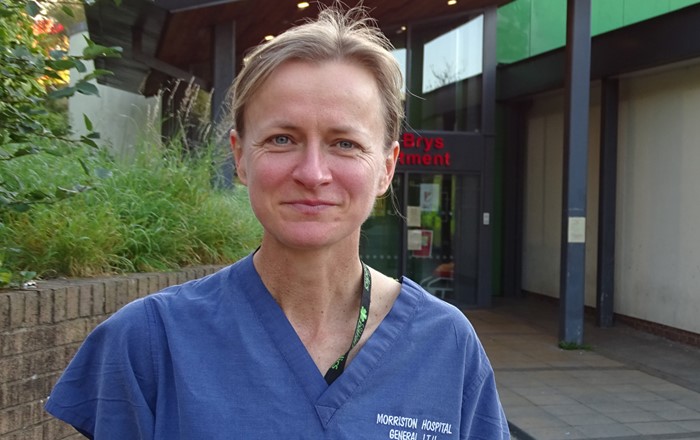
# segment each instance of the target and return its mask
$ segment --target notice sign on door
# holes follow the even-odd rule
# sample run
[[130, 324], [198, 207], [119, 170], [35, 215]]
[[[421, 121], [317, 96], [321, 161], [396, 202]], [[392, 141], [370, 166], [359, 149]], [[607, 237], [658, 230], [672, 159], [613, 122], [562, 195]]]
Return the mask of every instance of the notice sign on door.
[[421, 210], [420, 206], [408, 206], [406, 212], [406, 222], [408, 227], [421, 227]]
[[417, 229], [412, 229], [408, 231], [407, 249], [411, 251], [413, 257], [424, 258], [429, 258], [432, 254], [433, 230]]
[[422, 211], [427, 212], [437, 212], [439, 208], [440, 186], [439, 184], [429, 183], [420, 183], [420, 206]]

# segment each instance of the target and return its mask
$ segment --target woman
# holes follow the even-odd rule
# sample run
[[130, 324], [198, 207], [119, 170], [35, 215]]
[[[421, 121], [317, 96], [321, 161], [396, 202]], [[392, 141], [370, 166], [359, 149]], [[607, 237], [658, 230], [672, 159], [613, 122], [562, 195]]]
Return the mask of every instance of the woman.
[[508, 429], [498, 397], [491, 367], [471, 326], [460, 311], [434, 298], [410, 280], [396, 281], [367, 267], [359, 259], [360, 227], [369, 215], [375, 200], [389, 189], [399, 152], [398, 137], [402, 118], [401, 75], [385, 38], [371, 26], [359, 8], [346, 13], [326, 8], [317, 20], [292, 29], [252, 51], [234, 85], [232, 148], [240, 181], [248, 187], [252, 207], [264, 230], [261, 246], [252, 255], [209, 277], [169, 289], [127, 305], [92, 333], [56, 386], [46, 409], [93, 439], [357, 438], [364, 439], [508, 438]]

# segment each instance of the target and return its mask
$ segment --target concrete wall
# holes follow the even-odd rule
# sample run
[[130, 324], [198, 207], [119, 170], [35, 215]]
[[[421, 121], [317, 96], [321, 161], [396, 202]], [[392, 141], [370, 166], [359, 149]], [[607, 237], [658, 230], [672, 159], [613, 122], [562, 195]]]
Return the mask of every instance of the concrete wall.
[[72, 428], [52, 418], [42, 409], [47, 396], [63, 370], [89, 332], [98, 324], [128, 302], [171, 285], [177, 284], [215, 272], [219, 267], [207, 266], [169, 273], [139, 274], [128, 277], [52, 282], [41, 282], [36, 290], [0, 291], [0, 440], [85, 439]]
[[[700, 333], [700, 237], [700, 104], [700, 63], [622, 78], [620, 84], [616, 261], [614, 313], [694, 333]], [[559, 297], [559, 254], [560, 250], [563, 125], [563, 95], [559, 93], [537, 97], [529, 116], [526, 167], [522, 288], [526, 290], [554, 297]], [[599, 87], [593, 85], [591, 93], [592, 100], [589, 139], [589, 173], [586, 239], [586, 305], [595, 306], [599, 131]]]
[[615, 308], [617, 312], [630, 316], [700, 333], [700, 206], [700, 63], [668, 71], [631, 78], [621, 82], [618, 183], [616, 291]]
[[[536, 99], [529, 115], [524, 194], [523, 256], [522, 289], [558, 298], [560, 281], [559, 262], [560, 258], [564, 129], [564, 98], [561, 92], [540, 97]], [[595, 305], [597, 237], [599, 144], [599, 88], [596, 84], [591, 90], [592, 104], [590, 114], [587, 197], [585, 301], [587, 305]]]
[[[69, 99], [69, 116], [72, 129], [76, 135], [82, 135], [87, 133], [84, 122], [84, 113], [92, 121], [94, 130], [100, 133], [100, 138], [98, 142], [106, 146], [118, 157], [129, 154], [133, 147], [140, 142], [157, 141], [160, 131], [161, 119], [159, 105], [159, 98], [153, 97], [149, 98], [96, 83], [100, 96], [77, 94]], [[87, 44], [83, 37], [87, 35], [87, 31], [73, 33], [70, 38], [70, 53], [79, 55]], [[72, 69], [71, 74], [71, 83], [74, 84], [80, 76], [84, 75]], [[94, 62], [86, 62], [87, 70], [86, 74], [94, 70]]]

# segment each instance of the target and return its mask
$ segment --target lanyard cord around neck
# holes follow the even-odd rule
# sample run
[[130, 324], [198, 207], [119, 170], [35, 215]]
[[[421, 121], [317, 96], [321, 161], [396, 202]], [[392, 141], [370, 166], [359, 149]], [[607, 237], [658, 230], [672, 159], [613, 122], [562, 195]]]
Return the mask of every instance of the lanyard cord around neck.
[[324, 377], [326, 381], [329, 385], [335, 381], [340, 376], [344, 370], [347, 359], [350, 352], [360, 340], [365, 328], [369, 313], [371, 296], [371, 277], [369, 269], [365, 263], [361, 262], [363, 269], [362, 296], [356, 327], [350, 347], [345, 354], [340, 356], [336, 362], [329, 368]]

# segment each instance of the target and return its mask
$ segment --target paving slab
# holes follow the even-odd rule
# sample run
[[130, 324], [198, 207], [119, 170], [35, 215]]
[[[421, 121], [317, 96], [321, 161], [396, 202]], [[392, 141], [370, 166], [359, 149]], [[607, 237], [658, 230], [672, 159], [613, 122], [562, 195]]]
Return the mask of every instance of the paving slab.
[[563, 350], [557, 346], [558, 311], [554, 305], [545, 301], [519, 299], [497, 301], [493, 308], [464, 311], [476, 329], [494, 368], [499, 391], [515, 440], [603, 439], [618, 440], [649, 440], [700, 439], [700, 349], [673, 342], [620, 325], [604, 330], [587, 321], [584, 333], [585, 350]]

